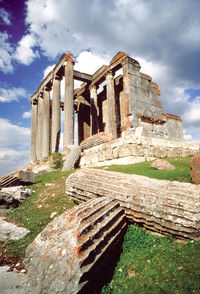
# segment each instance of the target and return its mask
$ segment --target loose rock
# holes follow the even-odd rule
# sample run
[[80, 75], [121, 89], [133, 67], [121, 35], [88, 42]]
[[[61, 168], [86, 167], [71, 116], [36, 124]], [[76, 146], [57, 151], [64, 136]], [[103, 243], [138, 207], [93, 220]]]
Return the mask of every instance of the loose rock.
[[155, 168], [159, 170], [175, 170], [175, 167], [167, 161], [162, 159], [158, 159], [154, 161], [151, 165], [152, 168]]
[[192, 182], [196, 184], [200, 184], [200, 156], [196, 156], [192, 158], [190, 164], [191, 172], [190, 170], [190, 175], [192, 179]]
[[5, 241], [9, 239], [10, 240], [18, 240], [26, 236], [30, 231], [27, 229], [23, 227], [20, 227], [15, 224], [11, 222], [10, 222], [3, 217], [0, 217], [0, 241]]

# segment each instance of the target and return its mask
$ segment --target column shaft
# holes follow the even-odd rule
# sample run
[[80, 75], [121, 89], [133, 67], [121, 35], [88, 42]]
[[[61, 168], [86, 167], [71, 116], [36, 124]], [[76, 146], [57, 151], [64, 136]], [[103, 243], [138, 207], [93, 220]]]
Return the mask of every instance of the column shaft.
[[46, 89], [44, 89], [43, 96], [43, 113], [42, 122], [43, 126], [42, 131], [42, 158], [48, 158], [49, 156], [49, 135], [49, 127], [50, 109], [50, 91]]
[[99, 123], [98, 121], [99, 113], [97, 101], [97, 90], [96, 86], [92, 86], [90, 89], [90, 122], [90, 134], [93, 135], [97, 133], [99, 129]]
[[37, 132], [37, 114], [38, 106], [36, 102], [32, 101], [32, 108], [31, 125], [31, 148], [30, 157], [30, 161], [33, 162], [37, 160], [37, 152], [36, 148], [37, 144], [36, 140]]
[[115, 95], [114, 82], [112, 72], [109, 72], [106, 76], [107, 88], [107, 92], [106, 90], [107, 96], [107, 112], [108, 132], [109, 132], [113, 135], [114, 139], [117, 138], [117, 127], [116, 123], [115, 104]]
[[74, 85], [73, 74], [74, 68], [73, 70], [74, 64], [73, 59], [68, 59], [65, 65], [65, 86], [64, 107], [64, 126], [63, 145], [64, 149], [66, 149], [68, 145], [73, 145], [74, 143]]
[[42, 132], [43, 118], [42, 120], [43, 114], [43, 102], [42, 93], [40, 93], [38, 97], [38, 117], [37, 134], [37, 160], [41, 159], [42, 155]]
[[60, 78], [57, 76], [55, 76], [53, 82], [53, 91], [52, 110], [52, 132], [51, 147], [51, 151], [52, 153], [57, 152], [59, 151], [60, 135], [61, 130], [61, 126], [60, 99]]

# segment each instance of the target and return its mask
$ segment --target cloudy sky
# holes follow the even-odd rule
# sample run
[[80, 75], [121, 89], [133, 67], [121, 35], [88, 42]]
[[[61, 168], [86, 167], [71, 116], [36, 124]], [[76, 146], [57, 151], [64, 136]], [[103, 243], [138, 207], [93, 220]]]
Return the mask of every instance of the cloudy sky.
[[76, 61], [76, 69], [90, 73], [94, 72], [97, 68], [106, 63], [119, 51], [123, 51], [139, 61], [142, 67], [141, 71], [151, 75], [154, 81], [159, 83], [161, 91], [161, 98], [165, 111], [182, 116], [185, 135], [185, 140], [192, 142], [200, 142], [200, 5], [200, 0], [108, 0], [41, 0], [0, 0], [0, 176], [13, 170], [26, 167], [29, 160], [30, 136], [30, 109], [29, 98], [36, 90], [44, 75], [58, 60], [64, 52], [72, 52]]

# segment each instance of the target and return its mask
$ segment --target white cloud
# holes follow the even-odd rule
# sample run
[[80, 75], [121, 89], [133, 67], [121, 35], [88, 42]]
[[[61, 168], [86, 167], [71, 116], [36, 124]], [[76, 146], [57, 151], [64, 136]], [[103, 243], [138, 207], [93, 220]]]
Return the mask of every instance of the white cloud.
[[25, 149], [25, 150], [4, 149], [1, 148], [0, 151], [0, 176], [3, 176], [11, 172], [16, 170], [21, 169], [27, 168], [29, 161], [29, 150]]
[[4, 73], [8, 73], [13, 71], [12, 58], [13, 51], [14, 51], [12, 46], [11, 45], [8, 40], [9, 40], [9, 35], [5, 32], [0, 32], [0, 68]]
[[30, 129], [22, 127], [13, 124], [8, 120], [0, 117], [0, 135], [1, 133], [0, 140], [0, 175], [4, 175], [13, 170], [18, 169], [22, 169], [26, 167], [29, 161], [30, 136]]
[[0, 8], [0, 18], [3, 20], [4, 24], [9, 25], [11, 25], [11, 21], [10, 21], [8, 12], [3, 8]]
[[22, 118], [26, 119], [31, 118], [31, 111], [27, 111], [23, 113]]
[[14, 87], [10, 89], [4, 88], [0, 88], [0, 102], [7, 103], [11, 102], [12, 101], [19, 101], [20, 98], [24, 98], [27, 97], [27, 93], [25, 89], [21, 88], [16, 88]]
[[33, 49], [36, 44], [36, 41], [32, 34], [28, 34], [24, 36], [23, 37], [20, 41], [19, 40], [18, 46], [16, 49], [15, 55], [15, 59], [19, 62], [23, 64], [27, 65], [31, 64], [34, 59], [38, 56], [38, 52]]
[[53, 65], [51, 65], [44, 69], [43, 74], [43, 79], [52, 71], [55, 65], [54, 63]]
[[87, 73], [92, 74], [103, 65], [108, 65], [109, 62], [111, 58], [110, 56], [104, 54], [100, 55], [92, 51], [82, 51], [78, 56], [76, 59], [76, 61], [74, 69], [79, 71]]

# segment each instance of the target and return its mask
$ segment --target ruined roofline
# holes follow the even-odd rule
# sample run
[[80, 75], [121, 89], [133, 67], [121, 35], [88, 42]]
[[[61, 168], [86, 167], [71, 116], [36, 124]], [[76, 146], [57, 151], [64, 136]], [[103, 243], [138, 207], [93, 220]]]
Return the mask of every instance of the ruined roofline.
[[[81, 80], [79, 81], [87, 82], [91, 83], [91, 86], [96, 85], [98, 86], [105, 78], [105, 75], [110, 71], [116, 71], [120, 68], [122, 67], [122, 63], [126, 61], [125, 60], [129, 59], [140, 67], [140, 65], [138, 61], [132, 58], [127, 54], [123, 52], [118, 52], [112, 59], [109, 66], [104, 65], [101, 67], [92, 75], [85, 73], [77, 71], [74, 71], [74, 79]], [[48, 73], [48, 74], [43, 80], [40, 84], [36, 92], [31, 96], [31, 100], [37, 99], [38, 94], [44, 90], [42, 89], [46, 86], [49, 88], [51, 88], [53, 81], [54, 76], [59, 75], [59, 76], [63, 76], [64, 72], [63, 67], [66, 61], [72, 60], [72, 62], [76, 62], [72, 58], [72, 54], [70, 53], [64, 53], [60, 58], [56, 65], [54, 67], [52, 71]], [[150, 76], [143, 74], [142, 73], [142, 77], [149, 79], [150, 79]]]
[[171, 119], [182, 121], [181, 117], [173, 114], [167, 113], [163, 113], [164, 116], [168, 119], [168, 118]]

